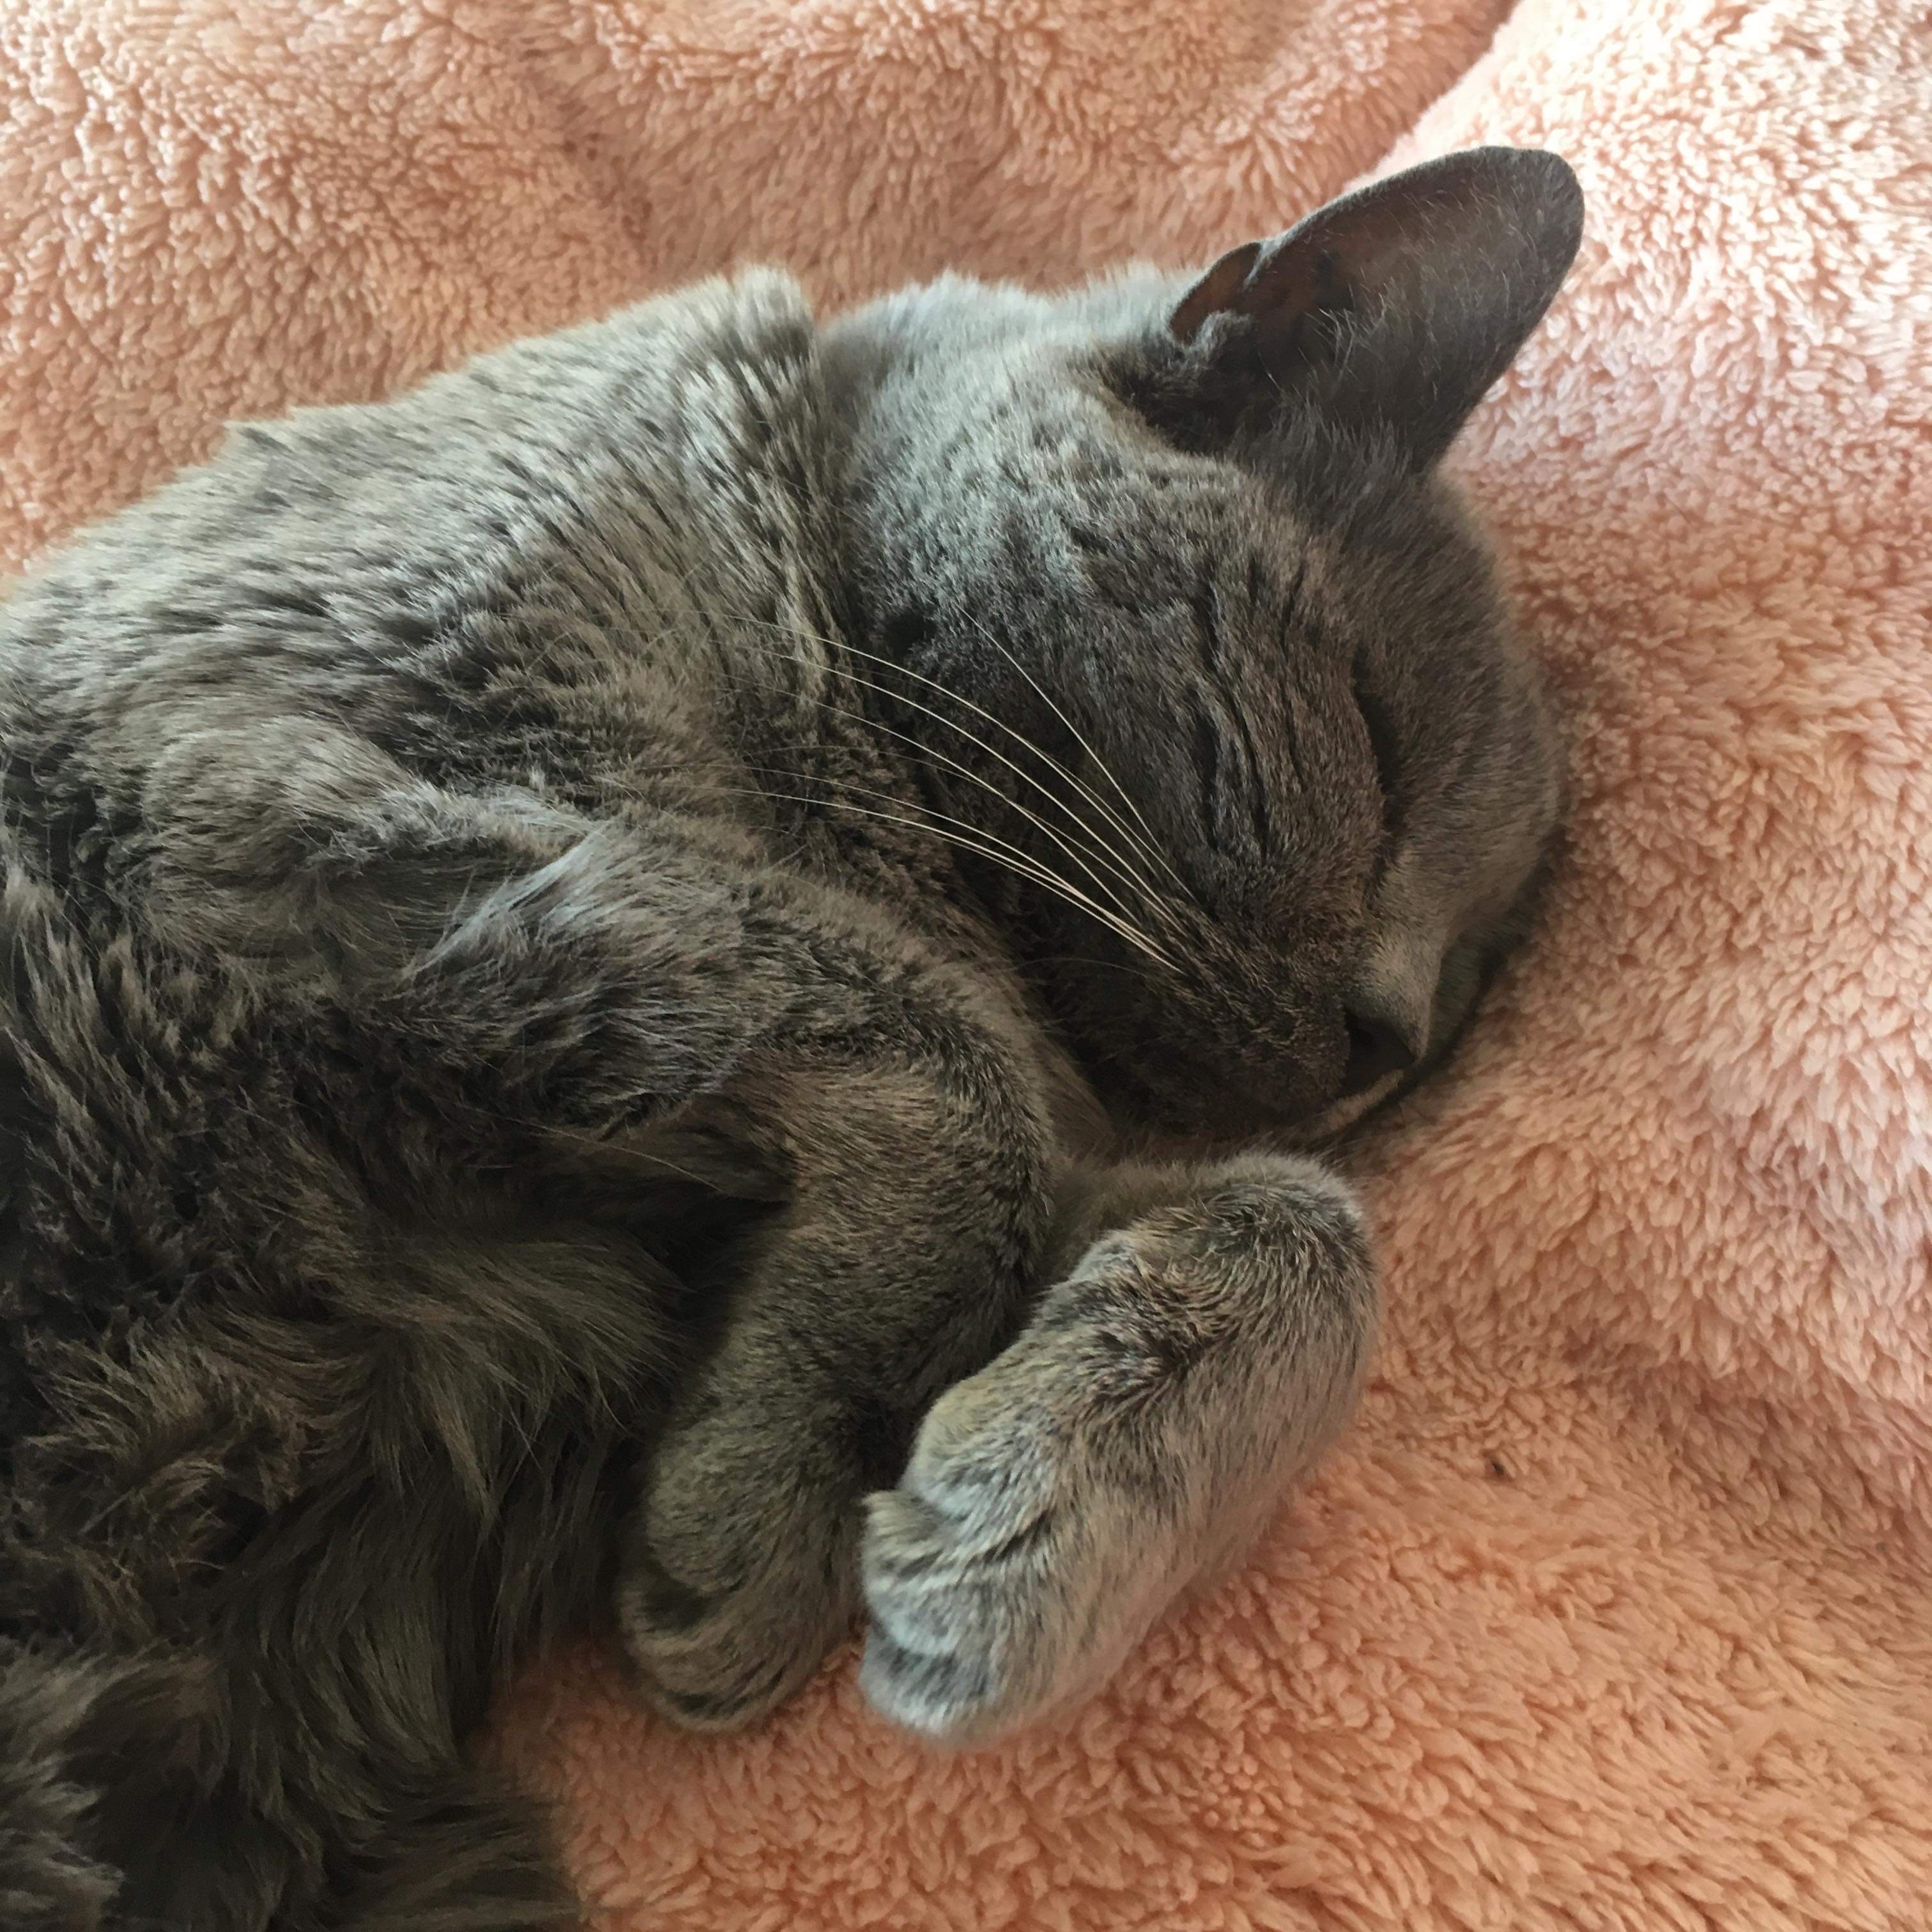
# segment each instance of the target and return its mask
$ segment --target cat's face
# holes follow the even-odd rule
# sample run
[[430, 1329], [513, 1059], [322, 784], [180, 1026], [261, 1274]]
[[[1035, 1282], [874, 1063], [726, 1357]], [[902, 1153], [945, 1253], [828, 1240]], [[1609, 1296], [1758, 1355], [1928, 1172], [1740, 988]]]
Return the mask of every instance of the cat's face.
[[1561, 774], [1552, 718], [1498, 603], [1485, 553], [1434, 467], [1456, 430], [1541, 315], [1575, 252], [1580, 204], [1570, 172], [1552, 157], [1490, 150], [1431, 165], [1330, 206], [1268, 250], [1239, 250], [1192, 286], [1138, 273], [1054, 301], [951, 283], [884, 303], [832, 334], [832, 368], [850, 382], [867, 453], [857, 488], [862, 597], [876, 649], [911, 676], [884, 673], [895, 727], [921, 743], [926, 801], [981, 848], [965, 861], [1079, 1064], [1125, 1118], [1188, 1133], [1332, 1130], [1399, 1088], [1444, 1051], [1516, 930], [1557, 822]]

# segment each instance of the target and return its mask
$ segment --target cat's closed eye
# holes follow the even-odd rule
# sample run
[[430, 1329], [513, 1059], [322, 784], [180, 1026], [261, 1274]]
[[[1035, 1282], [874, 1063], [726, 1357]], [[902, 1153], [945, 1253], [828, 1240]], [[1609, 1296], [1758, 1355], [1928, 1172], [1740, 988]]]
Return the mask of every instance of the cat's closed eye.
[[1358, 665], [1353, 678], [1353, 694], [1370, 745], [1382, 801], [1382, 845], [1378, 862], [1386, 864], [1389, 850], [1401, 836], [1404, 817], [1404, 764], [1400, 742], [1393, 717]]

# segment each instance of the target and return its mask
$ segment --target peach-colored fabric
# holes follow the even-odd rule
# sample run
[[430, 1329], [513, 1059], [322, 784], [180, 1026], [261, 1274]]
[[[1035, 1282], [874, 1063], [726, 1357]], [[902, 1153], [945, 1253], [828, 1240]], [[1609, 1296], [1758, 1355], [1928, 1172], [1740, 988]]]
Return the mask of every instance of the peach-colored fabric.
[[980, 1757], [937, 1760], [869, 1719], [842, 1667], [759, 1735], [692, 1742], [626, 1710], [613, 1667], [593, 1655], [532, 1676], [508, 1702], [501, 1749], [560, 1798], [578, 1872], [616, 1932], [1373, 1928], [1916, 1928], [1932, 1922], [1932, 635], [1927, 412], [1932, 325], [1932, 22], [1910, 0], [0, 0], [8, 115], [0, 123], [0, 557], [5, 563], [206, 448], [220, 416], [388, 390], [468, 350], [748, 254], [788, 259], [832, 299], [945, 264], [1054, 279], [1132, 251], [1190, 260], [1286, 222], [1362, 170], [1486, 139], [1555, 146], [1577, 165], [1591, 212], [1575, 281], [1458, 458], [1511, 551], [1520, 595], [1576, 722], [1574, 844], [1542, 935], [1490, 1007], [1460, 1064], [1392, 1130], [1370, 1184], [1391, 1270], [1390, 1329], [1361, 1421], [1242, 1575], [1151, 1639], [1112, 1692], [1061, 1730]]

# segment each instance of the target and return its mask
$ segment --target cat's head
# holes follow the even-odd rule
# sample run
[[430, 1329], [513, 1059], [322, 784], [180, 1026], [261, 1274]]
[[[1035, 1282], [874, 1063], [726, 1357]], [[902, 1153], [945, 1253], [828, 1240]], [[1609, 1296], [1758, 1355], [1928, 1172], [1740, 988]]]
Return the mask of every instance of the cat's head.
[[1276, 241], [1239, 248], [1193, 280], [1137, 270], [1056, 298], [950, 280], [879, 302], [827, 331], [826, 368], [853, 425], [855, 605], [866, 634], [888, 728], [911, 741], [925, 803], [962, 841], [966, 870], [1101, 1096], [1129, 1118], [1186, 1132], [1335, 1128], [1397, 1089], [1444, 1051], [1520, 920], [1558, 818], [1559, 752], [1537, 676], [1500, 608], [1487, 556], [1436, 466], [1460, 425], [1544, 314], [1577, 248], [1582, 199], [1570, 170], [1547, 153], [1485, 148], [1425, 165], [1334, 202]]

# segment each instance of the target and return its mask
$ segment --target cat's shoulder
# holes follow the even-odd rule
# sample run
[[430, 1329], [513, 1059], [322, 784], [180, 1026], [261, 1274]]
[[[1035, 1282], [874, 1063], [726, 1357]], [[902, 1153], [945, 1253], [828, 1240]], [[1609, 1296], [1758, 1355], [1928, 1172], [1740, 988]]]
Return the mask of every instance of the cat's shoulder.
[[412, 388], [374, 402], [296, 408], [275, 419], [230, 425], [217, 463], [245, 465], [250, 453], [319, 454], [332, 445], [353, 446], [359, 466], [390, 454], [413, 467], [434, 460], [436, 449], [514, 443], [533, 452], [580, 455], [620, 436], [656, 436], [677, 422], [722, 411], [734, 414], [747, 394], [767, 405], [814, 386], [818, 325], [804, 292], [793, 277], [776, 268], [748, 268], [646, 298], [599, 316], [490, 346]]
[[752, 267], [648, 298], [596, 319], [497, 346], [388, 398], [296, 406], [278, 417], [227, 424], [212, 453], [146, 495], [55, 544], [10, 586], [0, 614], [0, 671], [11, 638], [40, 652], [82, 616], [93, 634], [118, 612], [146, 637], [157, 604], [194, 616], [233, 613], [240, 590], [260, 576], [283, 587], [298, 579], [316, 594], [416, 560], [470, 558], [528, 512], [572, 522], [602, 501], [613, 486], [662, 483], [680, 470], [720, 481], [739, 476], [773, 446], [809, 454], [823, 442], [823, 404], [813, 311], [797, 281], [779, 269]]

